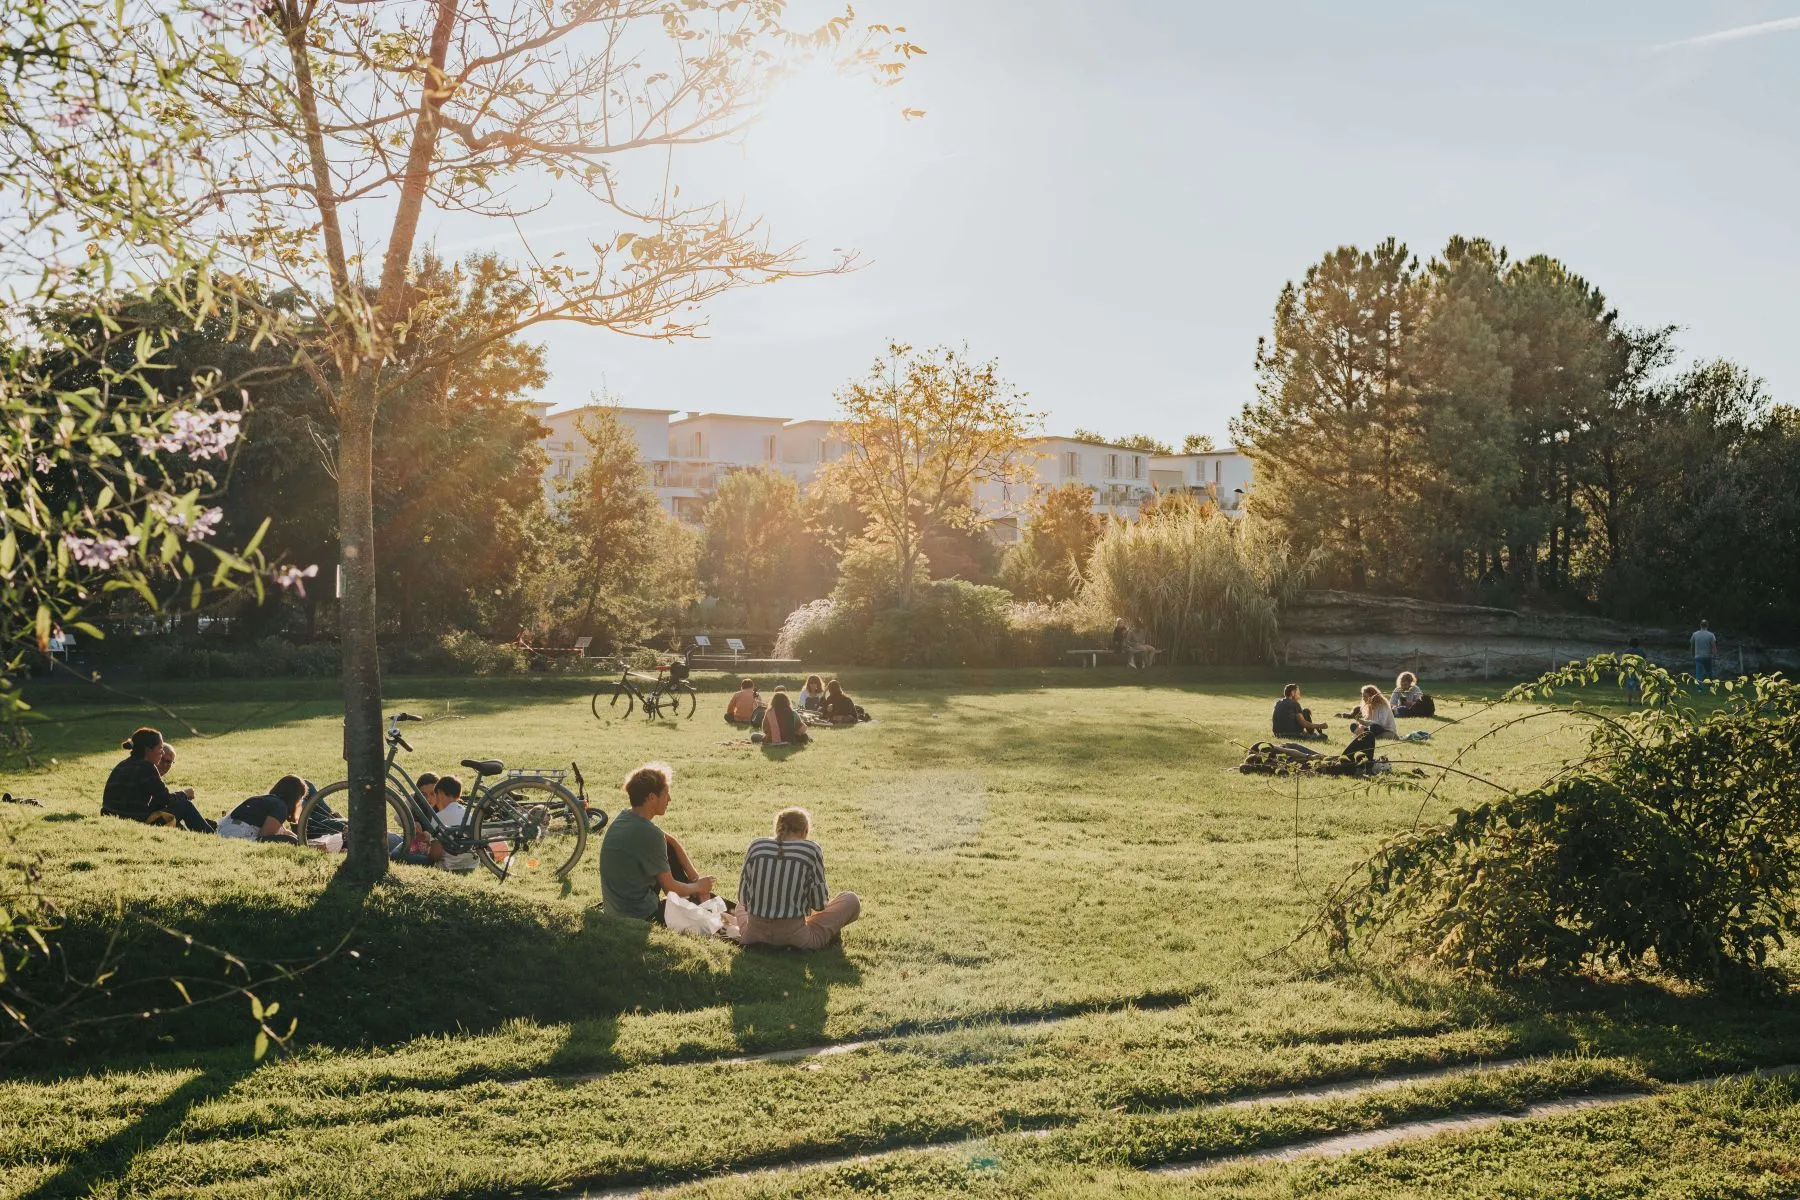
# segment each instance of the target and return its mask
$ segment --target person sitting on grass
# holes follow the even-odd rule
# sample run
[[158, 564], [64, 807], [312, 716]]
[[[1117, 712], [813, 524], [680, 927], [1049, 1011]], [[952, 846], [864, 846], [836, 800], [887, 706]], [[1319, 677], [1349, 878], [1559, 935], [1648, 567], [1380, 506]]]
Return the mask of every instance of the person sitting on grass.
[[728, 724], [752, 725], [760, 723], [763, 703], [755, 687], [754, 680], [747, 677], [740, 680], [740, 689], [729, 699], [724, 719]]
[[1371, 760], [1374, 755], [1375, 742], [1380, 738], [1398, 739], [1397, 723], [1390, 705], [1377, 687], [1367, 684], [1362, 690], [1362, 703], [1352, 713], [1351, 731], [1354, 737], [1344, 751], [1344, 756], [1353, 759]]
[[825, 692], [825, 687], [819, 675], [813, 674], [808, 676], [797, 697], [796, 703], [802, 711], [816, 711], [821, 707]]
[[803, 745], [810, 741], [810, 736], [798, 712], [793, 708], [790, 698], [784, 689], [778, 687], [772, 697], [762, 725], [761, 740], [765, 746], [782, 745]]
[[1415, 673], [1404, 671], [1398, 675], [1390, 701], [1390, 706], [1396, 716], [1426, 716], [1433, 715], [1427, 708], [1434, 710], [1434, 705], [1428, 704], [1428, 698], [1419, 685]]
[[1283, 697], [1275, 703], [1272, 715], [1272, 733], [1277, 737], [1321, 740], [1327, 737], [1326, 725], [1312, 722], [1310, 709], [1302, 707], [1300, 685], [1293, 683], [1285, 685]]
[[195, 793], [192, 787], [172, 792], [165, 784], [157, 765], [162, 761], [163, 738], [158, 730], [141, 726], [120, 744], [129, 755], [112, 769], [104, 787], [101, 814], [150, 824], [173, 825], [194, 832], [213, 833], [217, 827], [194, 806]]
[[855, 724], [859, 719], [858, 709], [853, 700], [843, 692], [839, 680], [834, 678], [826, 683], [826, 695], [821, 707], [821, 713], [832, 725]]
[[680, 895], [697, 903], [711, 897], [714, 878], [699, 875], [679, 841], [656, 826], [655, 819], [666, 813], [671, 802], [672, 770], [666, 763], [650, 762], [629, 773], [622, 784], [629, 806], [608, 822], [599, 853], [599, 866], [604, 910], [611, 915], [664, 924], [663, 896]]
[[842, 929], [860, 916], [859, 896], [847, 891], [832, 898], [826, 884], [821, 847], [811, 837], [811, 816], [805, 808], [790, 807], [777, 814], [772, 837], [755, 839], [747, 849], [740, 880], [734, 935], [741, 944], [789, 947], [808, 951], [821, 949], [839, 939]]
[[300, 839], [295, 828], [300, 807], [309, 792], [308, 784], [300, 777], [291, 774], [280, 777], [267, 794], [248, 798], [237, 806], [219, 822], [217, 831], [222, 837], [263, 842], [278, 842], [298, 846]]
[[[425, 797], [436, 811], [440, 822], [449, 830], [461, 826], [466, 818], [466, 808], [461, 802], [463, 786], [459, 777], [452, 775], [439, 776]], [[428, 843], [427, 856], [429, 862], [440, 869], [457, 873], [472, 872], [477, 865], [473, 851], [450, 855], [440, 841], [434, 839]]]

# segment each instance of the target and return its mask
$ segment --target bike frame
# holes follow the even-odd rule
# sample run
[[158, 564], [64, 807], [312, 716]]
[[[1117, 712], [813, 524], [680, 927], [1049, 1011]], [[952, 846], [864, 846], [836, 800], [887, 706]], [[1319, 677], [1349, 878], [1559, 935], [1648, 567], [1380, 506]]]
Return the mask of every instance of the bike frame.
[[392, 784], [398, 778], [404, 785], [402, 795], [415, 824], [444, 846], [447, 854], [466, 854], [474, 849], [473, 823], [480, 804], [495, 788], [484, 782], [486, 777], [478, 777], [470, 790], [462, 799], [464, 810], [463, 821], [456, 827], [446, 826], [439, 818], [437, 812], [425, 798], [414, 779], [398, 761], [398, 753], [402, 748], [411, 749], [399, 731], [397, 722], [389, 721], [386, 779]]

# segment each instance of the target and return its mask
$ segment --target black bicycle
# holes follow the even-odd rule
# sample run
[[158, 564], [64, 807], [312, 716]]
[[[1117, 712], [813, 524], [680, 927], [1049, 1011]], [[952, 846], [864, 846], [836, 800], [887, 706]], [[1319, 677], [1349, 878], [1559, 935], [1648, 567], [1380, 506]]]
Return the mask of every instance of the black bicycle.
[[[398, 751], [413, 752], [398, 724], [422, 719], [404, 711], [389, 718], [385, 792], [389, 857], [404, 858], [416, 841], [436, 841], [446, 860], [473, 858], [504, 882], [513, 873], [547, 873], [564, 880], [584, 854], [591, 818], [584, 795], [579, 798], [561, 784], [562, 771], [508, 771], [499, 759], [463, 759], [461, 765], [477, 774], [473, 787], [462, 796], [463, 815], [454, 825], [444, 822], [397, 760]], [[303, 830], [315, 829], [314, 817], [333, 812], [329, 801], [335, 797], [348, 798], [349, 781], [340, 781], [320, 790], [304, 802], [296, 824]], [[595, 828], [605, 825], [604, 813]]]
[[616, 660], [620, 671], [619, 679], [598, 689], [591, 698], [590, 709], [597, 720], [605, 720], [600, 701], [606, 700], [608, 709], [614, 709], [622, 696], [627, 706], [622, 716], [628, 716], [640, 706], [648, 720], [663, 716], [692, 718], [697, 709], [698, 692], [691, 681], [690, 651], [688, 655], [657, 665], [654, 675], [634, 670], [623, 657]]

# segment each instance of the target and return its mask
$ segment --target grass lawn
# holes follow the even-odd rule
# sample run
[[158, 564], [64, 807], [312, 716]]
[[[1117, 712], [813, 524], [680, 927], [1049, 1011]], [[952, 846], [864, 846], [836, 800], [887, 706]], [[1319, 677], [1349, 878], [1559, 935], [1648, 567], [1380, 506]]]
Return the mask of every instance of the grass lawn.
[[[93, 1018], [171, 1004], [170, 973], [204, 984], [226, 968], [153, 924], [232, 952], [263, 978], [278, 964], [316, 964], [257, 991], [299, 1021], [293, 1058], [252, 1062], [253, 1025], [243, 1000], [98, 1028], [86, 1049], [16, 1056], [0, 1083], [0, 1195], [512, 1197], [639, 1183], [687, 1184], [695, 1195], [1445, 1195], [1570, 1193], [1714, 1195], [1798, 1195], [1800, 1094], [1784, 1083], [1694, 1092], [1327, 1163], [1242, 1167], [1178, 1180], [1137, 1169], [1449, 1113], [1491, 1111], [1587, 1092], [1638, 1091], [1739, 1067], [1800, 1060], [1800, 1006], [1792, 995], [1737, 1002], [1651, 986], [1594, 982], [1553, 992], [1493, 991], [1405, 971], [1333, 968], [1296, 935], [1325, 890], [1388, 835], [1480, 797], [1480, 784], [1281, 782], [1234, 772], [1243, 746], [1262, 737], [1281, 679], [1266, 673], [1067, 671], [859, 674], [845, 680], [878, 722], [821, 734], [802, 752], [762, 751], [721, 724], [722, 680], [691, 722], [594, 721], [580, 679], [390, 681], [390, 703], [438, 720], [408, 729], [413, 773], [490, 755], [516, 766], [582, 766], [593, 796], [651, 757], [675, 764], [674, 802], [664, 822], [731, 895], [744, 846], [788, 803], [811, 808], [833, 887], [858, 891], [865, 911], [840, 948], [809, 957], [736, 950], [601, 913], [594, 842], [570, 886], [403, 868], [372, 891], [335, 885], [323, 855], [134, 826], [97, 817], [99, 787], [132, 726], [158, 723], [181, 753], [174, 776], [215, 816], [291, 769], [323, 783], [339, 777], [340, 716], [332, 683], [171, 685], [157, 695], [208, 738], [129, 706], [47, 689], [40, 750], [57, 761], [6, 783], [48, 807], [0, 812], [66, 909], [69, 965], [90, 970], [119, 929], [118, 987], [84, 1011]], [[1461, 767], [1506, 782], [1538, 781], [1585, 744], [1574, 722], [1556, 717], [1514, 728], [1463, 757]], [[1515, 1057], [1524, 1065], [1350, 1098], [1220, 1110], [1232, 1096]], [[1433, 741], [1389, 754], [1446, 763], [1520, 708], [1485, 709], [1483, 688], [1441, 690]], [[892, 1155], [855, 1166], [705, 1183], [714, 1173], [993, 1136], [993, 1153]], [[873, 1044], [829, 1057], [733, 1063], [743, 1054], [867, 1039]], [[1302, 679], [1315, 713], [1348, 706], [1351, 682]]]

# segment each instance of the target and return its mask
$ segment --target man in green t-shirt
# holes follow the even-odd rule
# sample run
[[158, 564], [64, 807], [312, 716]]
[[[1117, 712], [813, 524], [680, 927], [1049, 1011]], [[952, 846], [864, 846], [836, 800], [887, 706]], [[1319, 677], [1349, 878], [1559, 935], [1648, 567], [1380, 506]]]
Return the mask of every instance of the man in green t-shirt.
[[648, 763], [630, 773], [623, 784], [630, 806], [618, 814], [607, 826], [598, 858], [605, 911], [614, 915], [662, 922], [662, 894], [677, 894], [699, 903], [711, 897], [714, 878], [697, 874], [680, 843], [653, 823], [669, 809], [672, 769], [665, 763]]

